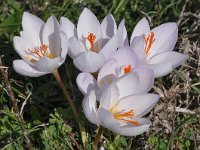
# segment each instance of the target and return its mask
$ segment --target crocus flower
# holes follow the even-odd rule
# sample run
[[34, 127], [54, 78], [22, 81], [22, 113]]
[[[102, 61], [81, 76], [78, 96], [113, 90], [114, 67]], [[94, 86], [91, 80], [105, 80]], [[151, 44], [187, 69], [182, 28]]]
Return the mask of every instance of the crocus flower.
[[97, 96], [100, 97], [97, 95], [101, 95], [102, 90], [108, 87], [113, 81], [122, 76], [131, 72], [136, 71], [138, 75], [140, 84], [135, 92], [140, 93], [144, 93], [149, 91], [149, 90], [153, 85], [154, 79], [154, 75], [152, 70], [144, 67], [138, 66], [138, 61], [137, 56], [133, 50], [129, 47], [124, 47], [120, 48], [107, 60], [99, 71], [97, 78], [97, 80], [89, 73], [80, 73], [77, 78], [76, 80], [79, 88], [81, 92], [85, 95], [91, 90], [95, 90]]
[[22, 59], [18, 60], [15, 60], [13, 63], [14, 70], [18, 73], [22, 75], [32, 77], [36, 77], [51, 73], [55, 70], [60, 66], [62, 65], [65, 60], [68, 50], [68, 39], [65, 33], [60, 31], [60, 26], [58, 22], [54, 16], [52, 16], [48, 19], [46, 23], [39, 18], [27, 12], [24, 12], [22, 20], [22, 24], [23, 30], [24, 31], [20, 32], [20, 36], [15, 36], [13, 39], [15, 51], [20, 55]]
[[[148, 68], [152, 69], [154, 72], [154, 76], [156, 77], [160, 77], [165, 75], [171, 72], [173, 68], [174, 68], [182, 64], [187, 58], [187, 55], [172, 51], [174, 48], [177, 41], [178, 35], [178, 29], [177, 24], [172, 22], [168, 23], [165, 23], [151, 30], [150, 29], [148, 21], [144, 18], [142, 20], [138, 22], [138, 23], [134, 29], [131, 37], [130, 44], [133, 49], [137, 55], [139, 60], [139, 64]], [[125, 28], [124, 24], [120, 25], [122, 26], [119, 26], [118, 30], [122, 30], [122, 28]], [[126, 40], [126, 32], [123, 32], [122, 36], [124, 40], [125, 38]]]
[[[134, 136], [142, 133], [146, 131], [152, 123], [147, 119], [142, 117], [150, 111], [158, 101], [159, 97], [158, 95], [145, 93], [141, 94], [136, 94], [137, 88], [139, 85], [139, 80], [138, 76], [135, 71], [125, 75], [119, 78], [115, 81], [110, 84], [106, 89], [105, 88], [101, 97], [99, 105], [97, 105], [97, 101], [95, 91], [91, 90], [85, 97], [82, 103], [83, 110], [87, 119], [94, 124], [102, 126], [118, 134], [126, 136]], [[119, 95], [124, 95], [121, 99]]]
[[73, 60], [74, 64], [77, 68], [83, 72], [89, 72], [93, 73], [98, 71], [104, 62], [113, 52], [117, 50], [118, 42], [117, 33], [117, 29], [115, 21], [112, 15], [110, 14], [104, 18], [103, 22], [100, 25], [100, 23], [96, 17], [89, 9], [85, 8], [82, 12], [78, 20], [77, 29], [77, 31], [74, 31], [75, 27], [71, 25], [71, 28], [68, 28], [67, 24], [71, 24], [72, 23], [68, 21], [68, 19], [63, 17], [61, 20], [64, 23], [61, 23], [61, 27], [64, 32], [68, 35], [70, 31], [68, 30], [71, 30], [70, 37], [69, 54], [70, 56]]

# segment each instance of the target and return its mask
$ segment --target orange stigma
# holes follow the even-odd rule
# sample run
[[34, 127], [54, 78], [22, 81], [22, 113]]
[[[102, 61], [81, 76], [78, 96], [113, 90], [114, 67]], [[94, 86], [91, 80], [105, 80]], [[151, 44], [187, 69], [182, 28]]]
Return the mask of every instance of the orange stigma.
[[124, 72], [125, 74], [130, 73], [132, 68], [131, 69], [131, 64], [129, 64], [129, 65], [124, 67], [123, 70], [124, 68]]
[[151, 32], [150, 33], [146, 39], [146, 37], [144, 34], [145, 46], [145, 51], [146, 55], [148, 55], [151, 47], [154, 41], [155, 41], [154, 34], [155, 33]]
[[128, 119], [124, 119], [124, 117], [132, 119], [133, 116], [134, 118], [134, 112], [135, 111], [131, 110], [130, 111], [122, 113], [118, 113], [114, 114], [114, 118], [120, 120], [131, 123], [135, 125], [139, 125], [141, 124], [137, 121], [130, 120]]
[[91, 47], [91, 50], [94, 50], [94, 42], [96, 38], [96, 36], [92, 33], [88, 33], [88, 35], [87, 39], [90, 43]]

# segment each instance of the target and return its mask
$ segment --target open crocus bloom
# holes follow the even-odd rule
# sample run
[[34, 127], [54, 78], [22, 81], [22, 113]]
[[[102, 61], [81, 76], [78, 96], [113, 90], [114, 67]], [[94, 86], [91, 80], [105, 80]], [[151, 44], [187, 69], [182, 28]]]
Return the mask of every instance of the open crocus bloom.
[[[158, 101], [159, 97], [158, 95], [145, 93], [141, 94], [136, 94], [137, 88], [139, 85], [138, 77], [136, 73], [132, 72], [117, 79], [116, 81], [111, 83], [107, 88], [103, 90], [103, 93], [101, 97], [99, 105], [97, 105], [97, 101], [95, 91], [91, 90], [85, 97], [82, 103], [82, 105], [85, 115], [89, 121], [96, 125], [100, 125], [118, 134], [126, 136], [134, 136], [142, 133], [146, 131], [152, 123], [147, 119], [142, 117], [150, 111]], [[123, 95], [121, 99], [121, 95]]]
[[[186, 54], [182, 54], [177, 52], [173, 52], [174, 47], [177, 41], [178, 35], [178, 28], [176, 23], [165, 23], [151, 30], [150, 29], [148, 21], [144, 18], [142, 20], [138, 22], [138, 23], [134, 29], [131, 37], [130, 44], [133, 49], [138, 57], [139, 61], [139, 64], [151, 69], [154, 71], [154, 76], [156, 77], [160, 77], [165, 75], [171, 72], [173, 67], [174, 68], [182, 64], [187, 58]], [[123, 30], [120, 28], [125, 28], [123, 24], [118, 30]], [[124, 40], [126, 36], [125, 32], [124, 31], [123, 34]]]
[[46, 23], [39, 18], [27, 12], [24, 12], [22, 20], [22, 24], [23, 30], [24, 31], [20, 32], [20, 36], [15, 36], [13, 39], [14, 43], [14, 47], [17, 53], [21, 56], [22, 60], [15, 60], [13, 63], [14, 70], [18, 73], [23, 75], [26, 76], [32, 77], [36, 77], [50, 73], [51, 73], [60, 66], [62, 65], [65, 60], [67, 54], [68, 48], [68, 39], [65, 33], [64, 32], [60, 32], [60, 26], [55, 17], [53, 16], [52, 16], [48, 19]]
[[100, 97], [97, 95], [101, 95], [102, 90], [108, 87], [113, 81], [122, 76], [131, 72], [136, 71], [136, 75], [137, 73], [139, 80], [138, 78], [139, 83], [140, 83], [135, 92], [140, 93], [144, 93], [149, 91], [149, 90], [153, 85], [154, 79], [154, 75], [152, 70], [144, 67], [138, 66], [138, 60], [136, 55], [132, 48], [128, 47], [123, 47], [117, 50], [104, 64], [100, 70], [97, 77], [97, 81], [91, 74], [87, 73], [80, 73], [77, 78], [77, 84], [79, 88], [84, 95], [88, 93], [91, 89], [95, 90], [97, 96]]
[[[82, 12], [79, 18], [77, 26], [77, 35], [74, 31], [75, 27], [71, 26], [73, 33], [69, 34], [71, 35], [70, 41], [69, 52], [70, 57], [73, 59], [74, 64], [77, 68], [83, 72], [90, 72], [92, 73], [97, 72], [104, 62], [113, 52], [117, 50], [118, 42], [117, 33], [117, 29], [115, 21], [112, 15], [110, 15], [106, 16], [101, 24], [100, 23], [96, 17], [89, 9], [85, 8]], [[67, 31], [71, 28], [67, 29], [67, 25], [72, 23], [69, 23], [68, 19], [63, 17], [61, 27], [64, 32], [68, 35], [70, 31]]]

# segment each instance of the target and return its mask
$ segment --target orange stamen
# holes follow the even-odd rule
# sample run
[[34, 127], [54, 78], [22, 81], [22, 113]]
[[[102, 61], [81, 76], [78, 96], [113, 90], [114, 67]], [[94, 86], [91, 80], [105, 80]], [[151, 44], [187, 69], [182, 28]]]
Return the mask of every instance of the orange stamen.
[[91, 47], [91, 50], [94, 50], [94, 42], [96, 38], [96, 37], [93, 33], [89, 33], [87, 38], [90, 43]]
[[145, 46], [145, 51], [146, 55], [148, 55], [151, 47], [154, 41], [155, 41], [154, 34], [155, 33], [151, 32], [150, 33], [146, 39], [146, 37], [144, 34]]
[[139, 125], [141, 124], [137, 121], [129, 120], [124, 119], [120, 119], [120, 120], [124, 120], [123, 121], [131, 123], [138, 126]]
[[41, 58], [45, 56], [46, 54], [47, 56], [48, 46], [44, 44], [45, 45], [37, 46], [39, 47], [35, 47], [32, 49], [28, 49], [28, 50], [30, 53], [35, 55], [36, 57]]
[[127, 122], [131, 123], [135, 125], [139, 125], [141, 124], [137, 121], [130, 120], [126, 119], [124, 119], [124, 117], [132, 119], [133, 116], [134, 118], [134, 112], [135, 111], [131, 110], [127, 112], [125, 112], [120, 114], [120, 113], [115, 114], [114, 117], [115, 119], [122, 120], [126, 122]]
[[129, 65], [124, 67], [123, 70], [124, 68], [124, 72], [125, 74], [130, 73], [132, 68], [131, 69], [131, 64], [129, 64]]

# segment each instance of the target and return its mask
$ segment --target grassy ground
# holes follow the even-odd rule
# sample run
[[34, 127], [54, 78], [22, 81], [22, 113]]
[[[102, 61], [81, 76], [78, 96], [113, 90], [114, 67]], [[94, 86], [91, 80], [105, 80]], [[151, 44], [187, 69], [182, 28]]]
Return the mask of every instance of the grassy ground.
[[[187, 54], [189, 57], [186, 64], [176, 69], [170, 74], [162, 78], [156, 79], [155, 85], [151, 91], [159, 94], [161, 99], [152, 112], [146, 116], [152, 120], [153, 124], [149, 130], [140, 136], [128, 138], [120, 136], [106, 130], [100, 144], [107, 149], [157, 149], [161, 150], [170, 149], [180, 149], [187, 150], [200, 149], [200, 77], [200, 43], [199, 39], [200, 33], [200, 12], [199, 8], [200, 4], [200, 0], [129, 0], [111, 0], [85, 0], [52, 0], [48, 1], [40, 0], [24, 0], [18, 1], [10, 0], [0, 1], [0, 52], [2, 62], [4, 67], [9, 67], [8, 74], [12, 90], [18, 102], [19, 111], [21, 111], [29, 137], [35, 149], [76, 149], [82, 147], [78, 130], [71, 111], [63, 99], [62, 93], [56, 82], [52, 76], [48, 75], [38, 78], [30, 78], [19, 75], [15, 73], [12, 67], [12, 61], [19, 57], [12, 47], [12, 39], [14, 35], [18, 35], [21, 30], [21, 16], [24, 11], [28, 11], [46, 20], [52, 13], [58, 18], [65, 16], [76, 23], [83, 8], [87, 7], [93, 11], [101, 21], [107, 13], [112, 13], [118, 25], [121, 19], [125, 18], [129, 35], [130, 35], [136, 23], [144, 16], [148, 18], [152, 27], [154, 27], [165, 22], [177, 22], [179, 26], [179, 38], [175, 50]], [[24, 140], [21, 129], [14, 112], [15, 112], [9, 94], [9, 90], [6, 86], [4, 77], [0, 75], [0, 149], [26, 149]], [[62, 74], [65, 84], [79, 109], [81, 111], [81, 102], [83, 97], [76, 86], [75, 79], [79, 72], [73, 65], [72, 60], [68, 57], [65, 64], [59, 70]], [[86, 128], [88, 132], [88, 137], [89, 143], [86, 149], [92, 149], [92, 142], [97, 131], [97, 127], [92, 125], [85, 119]]]

